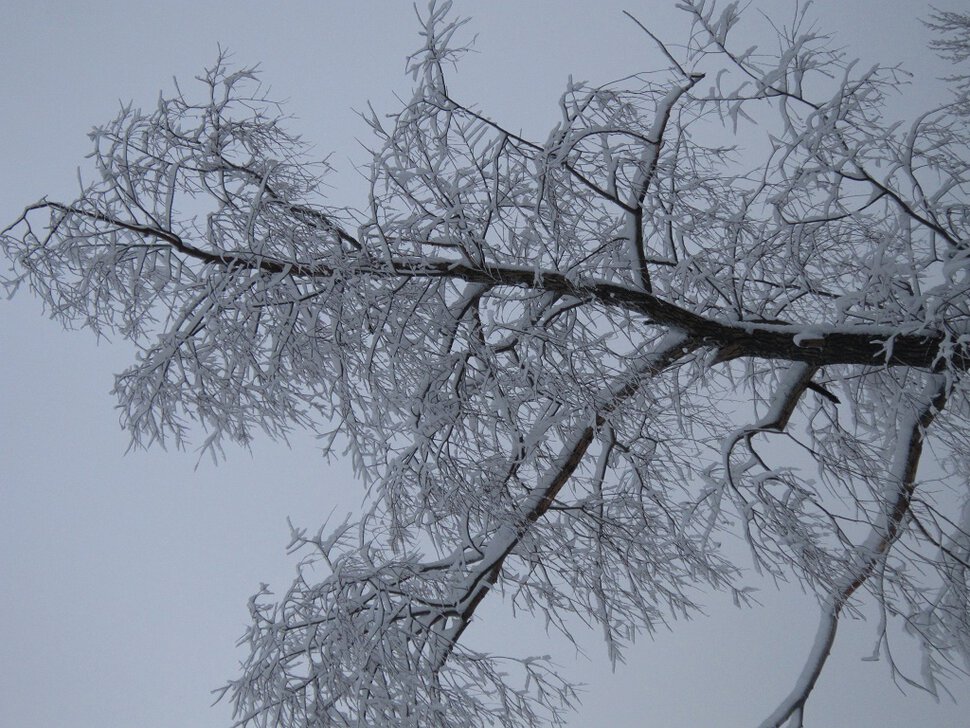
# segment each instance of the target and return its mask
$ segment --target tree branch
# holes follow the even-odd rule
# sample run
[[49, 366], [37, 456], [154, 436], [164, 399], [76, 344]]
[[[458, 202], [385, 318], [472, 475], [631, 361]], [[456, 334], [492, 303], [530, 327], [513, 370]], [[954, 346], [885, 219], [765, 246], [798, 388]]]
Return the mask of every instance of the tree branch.
[[913, 413], [903, 427], [896, 444], [894, 459], [889, 469], [889, 482], [880, 517], [873, 525], [865, 541], [855, 548], [853, 556], [854, 567], [837, 582], [824, 605], [817, 633], [804, 667], [792, 691], [768, 718], [760, 724], [760, 728], [778, 728], [791, 717], [795, 722], [793, 728], [801, 728], [804, 706], [816, 683], [834, 643], [840, 614], [854, 593], [863, 586], [879, 564], [884, 561], [892, 546], [902, 533], [916, 486], [916, 477], [926, 431], [946, 403], [948, 388], [945, 377], [933, 374], [929, 379], [922, 396], [926, 404], [919, 414]]
[[680, 334], [668, 334], [652, 353], [646, 356], [632, 373], [622, 377], [598, 396], [593, 423], [575, 431], [571, 439], [564, 444], [554, 466], [520, 506], [515, 516], [487, 541], [483, 557], [476, 570], [469, 576], [457, 609], [459, 620], [448, 631], [445, 638], [450, 650], [470, 623], [479, 604], [497, 580], [506, 559], [519, 543], [532, 524], [539, 520], [551, 507], [556, 497], [580, 464], [594, 438], [595, 433], [602, 427], [611, 412], [639, 390], [644, 381], [664, 371], [697, 347], [698, 342]]
[[[137, 236], [151, 238], [172, 246], [179, 253], [210, 265], [256, 270], [298, 278], [328, 280], [338, 276], [413, 279], [454, 279], [493, 286], [510, 286], [567, 295], [581, 300], [642, 315], [655, 324], [681, 330], [702, 341], [702, 345], [719, 349], [718, 361], [741, 357], [799, 362], [818, 367], [840, 364], [913, 367], [926, 371], [938, 371], [946, 365], [962, 371], [970, 370], [970, 342], [953, 342], [945, 332], [931, 329], [918, 333], [900, 333], [897, 327], [876, 325], [828, 325], [813, 323], [726, 322], [697, 313], [641, 289], [597, 279], [530, 267], [492, 263], [474, 264], [454, 260], [399, 256], [388, 261], [373, 257], [364, 252], [343, 252], [331, 263], [312, 263], [295, 260], [283, 260], [246, 251], [211, 252], [191, 245], [171, 231], [60, 203], [44, 201], [26, 209], [20, 221], [32, 210], [45, 209], [116, 227]], [[24, 242], [26, 251], [19, 256], [29, 270], [29, 258], [37, 251], [46, 250], [46, 243]]]

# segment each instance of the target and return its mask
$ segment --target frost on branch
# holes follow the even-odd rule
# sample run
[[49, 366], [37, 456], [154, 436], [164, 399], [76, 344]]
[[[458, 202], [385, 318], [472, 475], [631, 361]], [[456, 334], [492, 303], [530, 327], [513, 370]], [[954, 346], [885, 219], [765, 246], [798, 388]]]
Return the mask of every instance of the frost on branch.
[[[743, 19], [734, 6], [694, 0], [680, 3], [691, 26], [684, 52], [674, 55], [645, 24], [631, 23], [631, 42], [648, 44], [666, 66], [597, 87], [569, 81], [545, 139], [529, 139], [461, 97], [447, 76], [463, 50], [447, 3], [432, 5], [422, 20], [423, 47], [410, 59], [414, 95], [391, 117], [371, 117], [370, 193], [357, 209], [336, 209], [323, 194], [327, 163], [312, 163], [250, 71], [232, 72], [224, 61], [147, 113], [128, 107], [93, 135], [95, 177], [71, 203], [40, 200], [2, 234], [13, 288], [26, 284], [63, 322], [125, 335], [140, 347], [136, 363], [116, 380], [123, 421], [136, 443], [183, 442], [202, 431], [205, 449], [305, 426], [347, 450], [371, 495], [366, 515], [327, 534], [294, 530], [293, 548], [306, 557], [291, 588], [255, 596], [242, 673], [224, 689], [240, 725], [530, 726], [561, 722], [574, 690], [546, 660], [475, 652], [463, 637], [483, 599], [496, 592], [569, 638], [579, 618], [601, 630], [613, 661], [637, 635], [695, 611], [698, 583], [746, 598], [745, 566], [777, 580], [796, 580], [819, 597], [820, 634], [798, 680], [764, 725], [799, 724], [843, 615], [868, 602], [881, 612], [877, 650], [897, 681], [939, 692], [970, 660], [967, 369], [970, 364], [970, 135], [962, 103], [921, 110], [911, 121], [888, 122], [885, 102], [907, 78], [901, 68], [861, 68], [832, 47], [803, 11], [774, 29], [777, 53], [735, 43]], [[916, 676], [893, 660], [888, 625], [895, 620], [919, 641], [925, 662]], [[945, 37], [938, 49], [965, 59], [964, 15], [941, 14], [933, 20]], [[749, 559], [739, 561], [731, 542], [744, 543]]]

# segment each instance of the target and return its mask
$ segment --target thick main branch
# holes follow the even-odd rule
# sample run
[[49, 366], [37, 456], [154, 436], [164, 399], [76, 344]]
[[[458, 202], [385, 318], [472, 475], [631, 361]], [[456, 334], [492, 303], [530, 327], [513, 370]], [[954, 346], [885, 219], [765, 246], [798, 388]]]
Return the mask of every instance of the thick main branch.
[[[653, 323], [682, 331], [706, 346], [730, 352], [730, 358], [746, 357], [805, 363], [817, 367], [842, 364], [912, 367], [934, 372], [948, 366], [965, 372], [970, 366], [970, 344], [949, 341], [944, 332], [932, 329], [917, 333], [900, 333], [890, 325], [822, 325], [814, 323], [774, 323], [723, 321], [697, 313], [641, 289], [593, 278], [534, 267], [496, 263], [472, 264], [455, 260], [399, 256], [388, 261], [357, 252], [345, 253], [339, 265], [279, 259], [246, 251], [207, 251], [191, 244], [171, 231], [57, 203], [44, 202], [27, 209], [24, 217], [32, 210], [46, 208], [58, 216], [74, 215], [96, 224], [112, 226], [138, 237], [152, 239], [202, 263], [237, 270], [248, 269], [306, 279], [330, 279], [336, 276], [412, 279], [448, 278], [493, 286], [512, 286], [565, 295], [608, 307], [620, 308], [643, 316]], [[333, 233], [340, 240], [358, 241], [340, 229]], [[32, 251], [28, 250], [20, 260], [27, 261]]]

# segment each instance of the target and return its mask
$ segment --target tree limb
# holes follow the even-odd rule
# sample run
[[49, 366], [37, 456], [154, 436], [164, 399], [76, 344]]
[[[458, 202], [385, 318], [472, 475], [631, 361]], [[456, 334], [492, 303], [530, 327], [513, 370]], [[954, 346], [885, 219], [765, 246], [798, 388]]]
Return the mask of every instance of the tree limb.
[[780, 728], [789, 717], [796, 721], [791, 728], [801, 728], [804, 706], [818, 679], [834, 643], [840, 615], [854, 593], [863, 586], [879, 564], [884, 561], [892, 546], [903, 532], [904, 524], [917, 483], [916, 476], [927, 429], [946, 404], [948, 389], [945, 377], [935, 375], [930, 377], [922, 396], [925, 406], [918, 414], [913, 413], [901, 429], [890, 468], [886, 495], [878, 521], [873, 524], [865, 541], [855, 548], [853, 556], [854, 566], [835, 585], [824, 604], [816, 637], [803, 669], [793, 689], [769, 717], [760, 724], [760, 728]]

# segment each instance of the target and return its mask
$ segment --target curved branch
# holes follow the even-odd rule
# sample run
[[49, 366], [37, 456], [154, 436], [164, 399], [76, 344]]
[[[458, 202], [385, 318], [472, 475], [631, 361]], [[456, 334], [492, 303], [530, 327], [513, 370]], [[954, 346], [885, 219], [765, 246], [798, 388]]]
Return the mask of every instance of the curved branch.
[[883, 562], [892, 546], [902, 533], [916, 486], [916, 475], [922, 452], [925, 432], [946, 404], [948, 386], [944, 377], [935, 374], [930, 379], [922, 395], [927, 405], [918, 414], [912, 413], [897, 442], [896, 453], [890, 468], [891, 485], [878, 522], [873, 524], [865, 541], [855, 549], [853, 556], [854, 566], [834, 587], [823, 610], [815, 640], [804, 667], [792, 691], [766, 720], [760, 724], [760, 728], [779, 728], [789, 717], [794, 720], [794, 728], [801, 728], [804, 706], [823, 669], [835, 640], [840, 614], [854, 593], [863, 586], [879, 564]]

